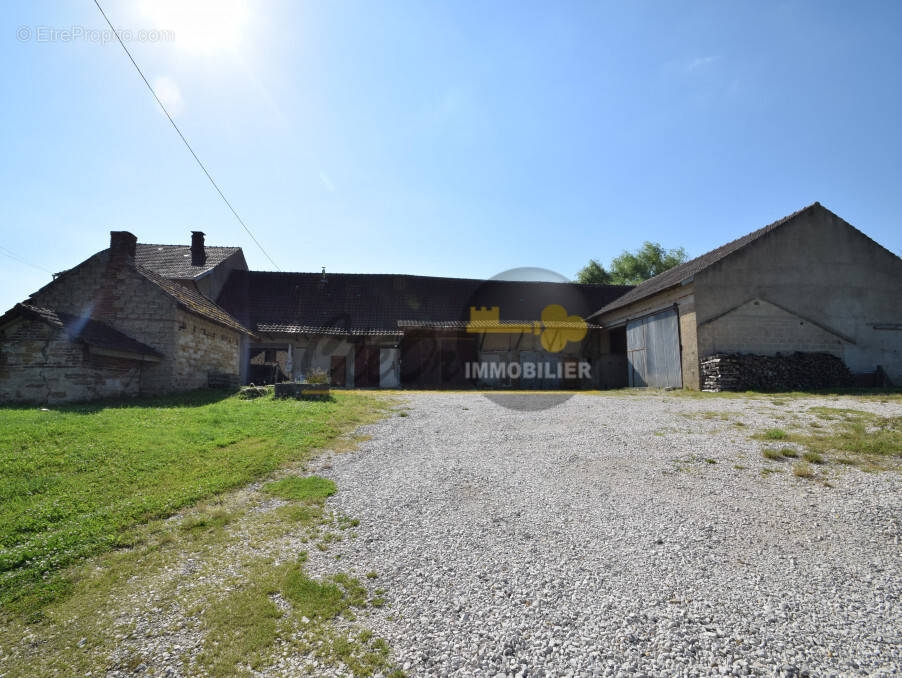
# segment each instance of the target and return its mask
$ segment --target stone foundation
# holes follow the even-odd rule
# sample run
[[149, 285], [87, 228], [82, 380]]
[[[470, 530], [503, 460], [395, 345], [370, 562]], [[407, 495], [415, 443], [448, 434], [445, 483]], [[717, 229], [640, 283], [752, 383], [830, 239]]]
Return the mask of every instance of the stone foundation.
[[700, 360], [702, 389], [706, 391], [781, 391], [804, 390], [851, 386], [853, 382], [852, 376], [845, 364], [836, 356], [825, 353], [800, 353], [772, 356], [721, 353], [709, 356]]

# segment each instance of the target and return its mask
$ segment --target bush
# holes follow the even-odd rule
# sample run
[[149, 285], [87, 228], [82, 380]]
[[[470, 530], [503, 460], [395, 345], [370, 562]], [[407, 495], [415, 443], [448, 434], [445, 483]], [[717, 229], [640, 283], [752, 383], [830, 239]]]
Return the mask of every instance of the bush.
[[261, 397], [265, 397], [269, 392], [267, 388], [263, 386], [259, 387], [252, 384], [242, 388], [239, 393], [239, 399], [246, 400], [255, 399]]
[[306, 382], [310, 384], [328, 384], [329, 380], [326, 371], [322, 369], [315, 368], [308, 371], [306, 375]]

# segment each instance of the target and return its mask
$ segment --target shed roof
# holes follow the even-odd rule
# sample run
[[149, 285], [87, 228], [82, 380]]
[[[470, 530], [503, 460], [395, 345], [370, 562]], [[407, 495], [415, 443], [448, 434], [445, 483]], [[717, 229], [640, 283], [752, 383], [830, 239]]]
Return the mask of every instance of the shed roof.
[[687, 262], [672, 268], [639, 284], [630, 291], [609, 303], [593, 314], [593, 317], [618, 309], [678, 285], [735, 252], [745, 247], [810, 210], [823, 207], [816, 202], [770, 224], [708, 252]]
[[465, 322], [470, 319], [470, 307], [499, 307], [500, 320], [540, 320], [542, 308], [550, 304], [561, 304], [569, 314], [584, 317], [632, 288], [623, 286], [471, 279], [387, 274], [309, 273], [280, 273], [245, 271], [233, 271], [218, 300], [219, 304], [246, 326], [259, 332], [363, 335], [368, 334], [400, 334], [399, 322], [408, 327]]
[[70, 341], [78, 341], [95, 347], [158, 358], [164, 357], [159, 351], [134, 339], [102, 322], [88, 317], [82, 317], [56, 310], [27, 303], [19, 303], [0, 318], [0, 325], [17, 316], [23, 316], [35, 319], [64, 330]]

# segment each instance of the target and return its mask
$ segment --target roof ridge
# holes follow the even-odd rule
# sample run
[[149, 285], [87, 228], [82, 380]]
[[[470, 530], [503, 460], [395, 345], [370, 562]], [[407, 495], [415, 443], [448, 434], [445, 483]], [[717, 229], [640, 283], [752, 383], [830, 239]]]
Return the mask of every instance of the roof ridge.
[[[762, 237], [783, 226], [808, 211], [816, 207], [827, 210], [817, 201], [816, 201], [767, 225], [752, 231], [643, 281], [621, 297], [608, 304], [589, 317], [593, 317], [617, 309], [676, 286], [685, 279], [693, 276], [739, 251]], [[666, 280], [664, 285], [659, 284]]]
[[[154, 243], [137, 242], [136, 246], [161, 247], [185, 248], [190, 249], [192, 245], [188, 244], [176, 244]], [[226, 246], [208, 245], [204, 244], [205, 249], [241, 249], [241, 246]]]
[[[452, 276], [437, 276], [418, 274], [396, 273], [359, 273], [331, 272], [326, 271], [327, 280], [330, 276], [361, 277], [374, 277], [411, 278], [435, 280], [463, 281], [485, 283], [490, 282], [494, 283], [535, 284], [558, 284], [590, 289], [613, 288], [621, 289], [626, 288], [632, 289], [636, 285], [627, 285], [584, 283], [571, 281], [531, 280], [512, 280], [489, 278], [472, 278]], [[249, 270], [239, 272], [248, 274], [261, 275], [284, 276], [312, 276], [321, 277], [323, 272], [311, 271], [271, 271]]]

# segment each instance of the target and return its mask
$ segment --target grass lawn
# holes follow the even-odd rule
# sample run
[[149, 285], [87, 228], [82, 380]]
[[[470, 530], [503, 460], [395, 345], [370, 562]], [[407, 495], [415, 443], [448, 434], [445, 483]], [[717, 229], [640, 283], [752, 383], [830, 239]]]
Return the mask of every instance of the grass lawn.
[[0, 407], [0, 600], [5, 612], [33, 612], [65, 593], [70, 584], [63, 570], [86, 556], [132, 544], [138, 536], [134, 527], [269, 473], [287, 462], [303, 461], [314, 450], [353, 428], [379, 418], [387, 401], [362, 393], [336, 393], [331, 401], [275, 400], [269, 397], [246, 401], [217, 391], [200, 391], [168, 397], [53, 407], [48, 411], [23, 407]]

